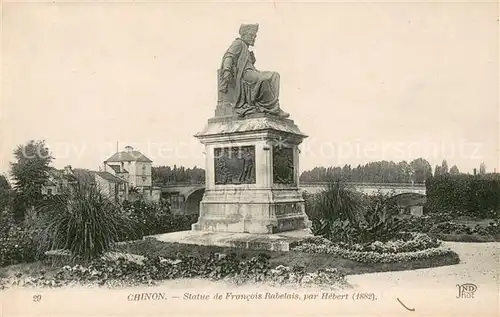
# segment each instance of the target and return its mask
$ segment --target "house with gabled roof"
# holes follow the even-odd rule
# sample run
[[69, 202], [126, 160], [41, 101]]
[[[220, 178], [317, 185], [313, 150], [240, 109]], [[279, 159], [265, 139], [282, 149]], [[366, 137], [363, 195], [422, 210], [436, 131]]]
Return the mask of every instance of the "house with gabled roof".
[[53, 167], [50, 167], [47, 172], [47, 178], [44, 183], [42, 187], [42, 195], [54, 195], [59, 194], [66, 188], [70, 185], [77, 183], [77, 180], [70, 166], [69, 165], [64, 167], [64, 169], [60, 170]]
[[79, 184], [83, 185], [96, 186], [100, 189], [101, 193], [115, 201], [122, 201], [128, 199], [128, 181], [107, 172], [99, 171], [94, 171], [86, 169], [74, 169], [70, 166], [66, 166], [62, 171], [52, 167], [48, 170], [48, 178], [42, 188], [42, 193], [45, 195], [54, 195], [61, 194], [64, 189], [70, 189], [74, 186]]
[[116, 201], [122, 201], [128, 199], [128, 183], [126, 180], [116, 176], [108, 172], [87, 170], [88, 169], [74, 169], [73, 171], [77, 178], [80, 184], [93, 185], [97, 186], [100, 189], [101, 193], [111, 198]]
[[158, 201], [160, 199], [161, 189], [152, 185], [152, 160], [147, 157], [139, 151], [135, 150], [130, 146], [126, 146], [124, 151], [118, 151], [106, 160], [103, 163], [103, 170], [116, 176], [126, 180], [131, 188], [136, 188], [141, 195], [148, 200]]

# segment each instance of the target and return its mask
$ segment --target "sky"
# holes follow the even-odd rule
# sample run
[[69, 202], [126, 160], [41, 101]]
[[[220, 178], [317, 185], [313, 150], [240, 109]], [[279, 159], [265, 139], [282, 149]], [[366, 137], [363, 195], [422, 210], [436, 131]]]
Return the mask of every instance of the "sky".
[[176, 165], [204, 167], [203, 147], [194, 136], [214, 114], [217, 99], [216, 72], [225, 51], [236, 37], [240, 23], [260, 23], [259, 31], [254, 49], [257, 69], [280, 72], [280, 103], [298, 126], [308, 137], [301, 146], [300, 166], [302, 170], [319, 166], [357, 165], [377, 160], [409, 161], [422, 156], [434, 166], [446, 158], [449, 166], [456, 164], [462, 172], [470, 172], [484, 161], [488, 171], [499, 170], [499, 27], [497, 3], [417, 3], [252, 2], [242, 3], [206, 2], [77, 2], [3, 3], [2, 58], [2, 102], [0, 122], [0, 173], [7, 171], [15, 147], [30, 140], [46, 140], [55, 158], [53, 166], [95, 169], [118, 149], [130, 145], [152, 159], [155, 165]]

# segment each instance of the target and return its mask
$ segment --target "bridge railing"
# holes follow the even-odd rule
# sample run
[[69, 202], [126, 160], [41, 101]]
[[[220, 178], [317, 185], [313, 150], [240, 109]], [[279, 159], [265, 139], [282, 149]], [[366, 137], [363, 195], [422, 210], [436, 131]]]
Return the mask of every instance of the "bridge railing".
[[[353, 186], [374, 187], [407, 187], [411, 188], [418, 187], [425, 188], [426, 185], [421, 183], [413, 183], [415, 184], [409, 183], [372, 183], [348, 182], [346, 183]], [[330, 183], [326, 182], [300, 182], [301, 187], [302, 186], [326, 186]]]
[[162, 183], [158, 182], [153, 184], [154, 186], [165, 187], [173, 187], [190, 186], [205, 185], [205, 183], [203, 182], [184, 182], [166, 183]]
[[[372, 183], [348, 182], [348, 184], [352, 186], [365, 187], [394, 187], [399, 188], [403, 187], [412, 188], [418, 187], [421, 188], [425, 188], [425, 184], [419, 183]], [[178, 182], [174, 183], [168, 183], [164, 184], [160, 183], [155, 183], [154, 186], [167, 187], [172, 187], [193, 186], [197, 186], [204, 185], [204, 182]], [[300, 186], [310, 187], [315, 186], [327, 186], [329, 182], [300, 182]]]

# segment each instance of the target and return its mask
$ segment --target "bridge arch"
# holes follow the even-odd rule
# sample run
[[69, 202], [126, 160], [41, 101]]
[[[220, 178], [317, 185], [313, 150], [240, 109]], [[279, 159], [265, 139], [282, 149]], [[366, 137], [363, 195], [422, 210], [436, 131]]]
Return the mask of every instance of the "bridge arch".
[[[419, 213], [423, 213], [423, 207], [428, 199], [425, 194], [410, 192], [404, 192], [402, 193], [398, 193], [390, 197], [387, 201], [394, 203], [396, 207], [400, 210], [400, 214], [413, 214], [414, 212]], [[417, 210], [420, 209], [420, 212], [414, 210]]]
[[189, 192], [185, 194], [185, 200], [184, 205], [182, 209], [183, 214], [199, 214], [200, 203], [202, 199], [205, 192], [205, 187], [198, 187]]

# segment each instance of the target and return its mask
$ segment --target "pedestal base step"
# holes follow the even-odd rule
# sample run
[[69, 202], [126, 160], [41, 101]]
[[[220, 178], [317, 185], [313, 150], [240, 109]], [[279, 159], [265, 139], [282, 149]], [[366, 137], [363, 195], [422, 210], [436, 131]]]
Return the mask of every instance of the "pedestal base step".
[[230, 247], [259, 250], [276, 251], [290, 251], [290, 245], [303, 239], [312, 236], [309, 229], [284, 232], [276, 234], [263, 234], [241, 233], [212, 232], [204, 231], [182, 231], [162, 234], [144, 237], [145, 238], [151, 238], [163, 242], [187, 244], [211, 246]]

